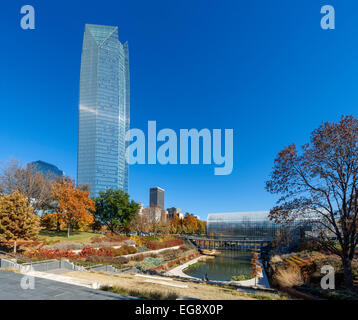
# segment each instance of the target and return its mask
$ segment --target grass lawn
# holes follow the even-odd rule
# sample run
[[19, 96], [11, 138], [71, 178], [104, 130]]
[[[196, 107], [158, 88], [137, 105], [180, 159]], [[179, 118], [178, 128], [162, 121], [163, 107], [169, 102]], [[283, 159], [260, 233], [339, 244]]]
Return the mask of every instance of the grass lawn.
[[52, 242], [64, 241], [79, 242], [85, 242], [89, 241], [91, 237], [98, 236], [103, 236], [105, 235], [87, 232], [75, 231], [75, 230], [70, 232], [70, 237], [67, 237], [67, 230], [60, 231], [60, 232], [53, 230], [43, 230], [45, 229], [41, 230], [39, 234], [39, 238], [40, 240], [44, 240]]

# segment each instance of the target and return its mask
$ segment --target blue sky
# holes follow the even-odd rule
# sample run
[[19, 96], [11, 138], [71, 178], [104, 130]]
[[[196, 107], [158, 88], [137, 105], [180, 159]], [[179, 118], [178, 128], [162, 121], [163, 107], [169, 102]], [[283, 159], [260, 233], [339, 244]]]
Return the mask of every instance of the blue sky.
[[[323, 121], [337, 121], [342, 114], [358, 115], [358, 1], [314, 0], [229, 0], [221, 1], [199, 0], [178, 0], [142, 1], [134, 0], [68, 1], [23, 1], [13, 0], [1, 5], [0, 12], [1, 39], [0, 62], [1, 67], [0, 94], [0, 161], [4, 162], [13, 157], [26, 162], [40, 159], [54, 164], [71, 176], [76, 177], [78, 102], [81, 47], [85, 23], [112, 25], [118, 26], [120, 41], [129, 41], [131, 81], [131, 127], [146, 130], [148, 120], [156, 120], [158, 129], [171, 128], [177, 131], [181, 128], [234, 128], [234, 170], [230, 176], [217, 176], [213, 175], [214, 165], [134, 165], [130, 167], [130, 195], [136, 200], [148, 205], [149, 187], [160, 186], [165, 189], [166, 207], [176, 206], [204, 217], [211, 212], [269, 210], [276, 199], [263, 189], [276, 155], [284, 146], [294, 142], [300, 145], [308, 141], [311, 132]], [[334, 5], [336, 12], [336, 30], [325, 31], [320, 28], [320, 7], [327, 4]], [[20, 7], [26, 4], [32, 4], [36, 11], [36, 29], [24, 31], [20, 27]]]

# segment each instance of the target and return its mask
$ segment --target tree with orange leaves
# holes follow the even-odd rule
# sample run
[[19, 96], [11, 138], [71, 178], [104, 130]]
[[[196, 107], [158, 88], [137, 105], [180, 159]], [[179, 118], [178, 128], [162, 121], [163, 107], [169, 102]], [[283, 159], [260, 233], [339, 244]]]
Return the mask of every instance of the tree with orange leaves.
[[255, 287], [257, 284], [257, 277], [261, 274], [262, 270], [262, 265], [259, 261], [258, 252], [256, 245], [254, 248], [252, 260], [251, 258], [251, 264], [250, 268], [251, 270], [251, 274], [255, 279]]
[[183, 221], [184, 226], [187, 233], [194, 233], [198, 228], [198, 220], [193, 216], [189, 213], [186, 213], [185, 217]]
[[179, 217], [175, 214], [173, 218], [171, 219], [170, 224], [170, 231], [174, 233], [178, 233], [179, 231], [179, 227], [180, 221]]
[[56, 200], [58, 205], [57, 210], [57, 214], [60, 219], [67, 225], [67, 235], [69, 238], [71, 227], [75, 225], [82, 226], [92, 224], [94, 219], [92, 213], [89, 211], [95, 209], [95, 202], [91, 199], [89, 195], [89, 191], [76, 187], [73, 179], [66, 177], [61, 180], [61, 181], [54, 183], [52, 190], [52, 195]]

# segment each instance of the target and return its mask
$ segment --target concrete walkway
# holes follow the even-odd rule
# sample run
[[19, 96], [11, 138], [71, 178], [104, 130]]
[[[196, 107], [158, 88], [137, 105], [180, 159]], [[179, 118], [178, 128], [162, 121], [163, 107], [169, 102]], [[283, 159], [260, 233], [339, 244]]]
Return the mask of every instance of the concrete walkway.
[[99, 289], [101, 285], [97, 282], [86, 280], [80, 279], [76, 279], [71, 277], [65, 276], [59, 274], [53, 273], [34, 271], [30, 271], [22, 273], [23, 276], [30, 276], [38, 278], [50, 280], [69, 284], [86, 287], [88, 288]]
[[196, 258], [187, 262], [182, 265], [180, 265], [177, 267], [164, 273], [164, 275], [171, 276], [176, 276], [193, 279], [197, 279], [197, 278], [189, 276], [182, 271], [191, 265], [199, 261], [200, 258], [203, 258], [200, 256]]
[[125, 255], [123, 255], [123, 257], [130, 258], [143, 254], [144, 256], [152, 254], [154, 254], [162, 252], [169, 250], [175, 250], [180, 248], [180, 246], [172, 246], [174, 247], [170, 247], [156, 250], [151, 250], [137, 253]]
[[23, 274], [5, 271], [0, 271], [0, 300], [137, 300], [137, 298], [123, 295], [120, 295], [100, 290], [91, 289], [83, 286], [73, 285], [66, 283], [35, 277], [34, 285], [34, 289], [24, 289], [21, 287], [21, 283], [24, 276]]

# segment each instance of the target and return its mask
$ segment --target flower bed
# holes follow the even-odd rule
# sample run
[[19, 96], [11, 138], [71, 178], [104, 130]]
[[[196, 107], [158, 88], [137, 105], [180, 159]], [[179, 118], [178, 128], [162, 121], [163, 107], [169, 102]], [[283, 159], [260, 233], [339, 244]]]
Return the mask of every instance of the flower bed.
[[159, 271], [162, 270], [168, 270], [174, 266], [179, 264], [180, 263], [184, 263], [193, 259], [201, 255], [199, 254], [201, 253], [197, 252], [190, 255], [175, 259], [154, 268], [152, 269], [155, 270]]
[[172, 239], [168, 240], [165, 240], [160, 242], [156, 240], [146, 240], [145, 242], [145, 246], [151, 250], [157, 250], [170, 247], [183, 245], [184, 244], [183, 240], [179, 239]]
[[26, 257], [33, 259], [56, 259], [67, 258], [73, 260], [79, 260], [90, 256], [99, 257], [114, 257], [119, 256], [136, 253], [137, 251], [135, 247], [131, 246], [124, 245], [117, 249], [104, 247], [100, 248], [87, 247], [83, 248], [80, 252], [76, 253], [69, 249], [65, 250], [61, 250], [57, 249], [53, 250], [49, 249], [40, 249], [33, 251], [27, 252]]
[[136, 268], [142, 271], [146, 271], [154, 268], [160, 266], [163, 262], [163, 260], [159, 258], [146, 257], [142, 262], [135, 264]]

